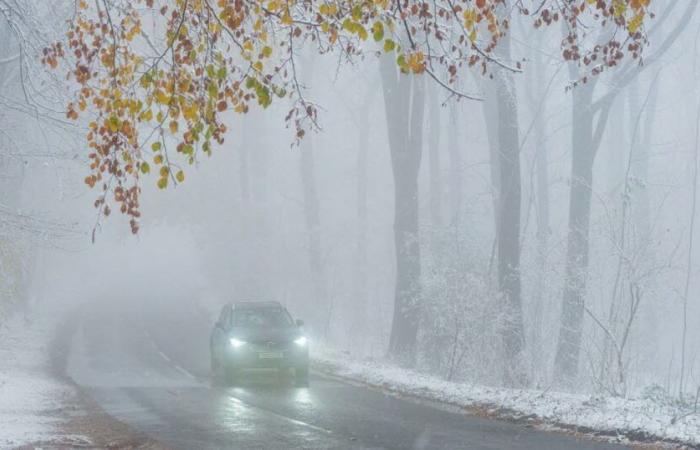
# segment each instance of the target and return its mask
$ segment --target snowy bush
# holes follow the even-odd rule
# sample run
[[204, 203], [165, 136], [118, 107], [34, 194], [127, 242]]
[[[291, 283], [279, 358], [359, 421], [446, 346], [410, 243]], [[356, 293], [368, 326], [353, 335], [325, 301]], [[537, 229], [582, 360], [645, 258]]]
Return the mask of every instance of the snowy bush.
[[464, 235], [452, 229], [440, 232], [433, 231], [431, 238], [432, 246], [424, 260], [422, 286], [422, 318], [419, 341], [419, 367], [449, 380], [462, 379], [491, 383], [498, 381], [502, 369], [499, 364], [501, 352], [501, 341], [498, 324], [502, 321], [499, 311], [498, 299], [489, 284], [488, 273], [480, 273], [478, 268], [489, 267], [477, 246]]

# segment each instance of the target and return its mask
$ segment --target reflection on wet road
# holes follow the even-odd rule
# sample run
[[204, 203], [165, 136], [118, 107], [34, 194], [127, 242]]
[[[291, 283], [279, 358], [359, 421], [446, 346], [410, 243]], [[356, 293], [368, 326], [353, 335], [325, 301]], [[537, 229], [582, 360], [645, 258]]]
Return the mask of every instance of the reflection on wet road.
[[[276, 376], [264, 373], [251, 374], [241, 387], [212, 386], [203, 367], [208, 356], [205, 327], [196, 324], [192, 317], [178, 323], [177, 313], [167, 326], [161, 314], [157, 323], [141, 310], [103, 305], [85, 316], [74, 337], [67, 368], [70, 376], [87, 390], [104, 409], [118, 419], [170, 447], [183, 449], [234, 448], [247, 449], [346, 448], [545, 449], [578, 448], [588, 449], [621, 448], [613, 445], [578, 440], [569, 436], [541, 432], [519, 425], [465, 415], [394, 397], [372, 389], [319, 376], [311, 376], [311, 388], [298, 388], [289, 383], [279, 383]], [[177, 330], [177, 338], [165, 339], [172, 330]]]

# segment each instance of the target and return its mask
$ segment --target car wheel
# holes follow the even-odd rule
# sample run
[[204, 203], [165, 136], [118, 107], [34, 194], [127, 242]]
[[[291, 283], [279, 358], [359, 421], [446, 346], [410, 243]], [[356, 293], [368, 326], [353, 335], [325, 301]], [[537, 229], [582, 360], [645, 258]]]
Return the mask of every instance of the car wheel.
[[299, 367], [295, 369], [295, 377], [296, 385], [300, 387], [309, 387], [309, 375], [308, 366], [303, 367]]

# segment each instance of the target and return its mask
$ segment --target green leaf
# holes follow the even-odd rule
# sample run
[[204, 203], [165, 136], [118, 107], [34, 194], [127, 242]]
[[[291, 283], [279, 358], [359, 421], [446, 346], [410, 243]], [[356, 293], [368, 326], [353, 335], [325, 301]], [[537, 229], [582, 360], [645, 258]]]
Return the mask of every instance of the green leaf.
[[150, 171], [150, 167], [148, 163], [144, 161], [142, 161], [140, 165], [140, 169], [143, 174], [148, 174]]
[[363, 41], [367, 40], [368, 34], [368, 33], [364, 27], [360, 25], [358, 25], [358, 29], [357, 31], [359, 38]]
[[259, 104], [265, 108], [271, 104], [271, 99], [269, 90], [266, 86], [260, 85], [256, 88], [256, 92], [258, 99]]
[[377, 42], [382, 40], [384, 35], [384, 28], [382, 23], [380, 22], [375, 22], [372, 28], [373, 36], [374, 40]]
[[406, 64], [405, 55], [402, 54], [398, 56], [397, 61], [397, 65], [401, 68], [405, 68]]
[[218, 87], [215, 82], [210, 82], [207, 88], [208, 94], [211, 99], [217, 99], [218, 97]]

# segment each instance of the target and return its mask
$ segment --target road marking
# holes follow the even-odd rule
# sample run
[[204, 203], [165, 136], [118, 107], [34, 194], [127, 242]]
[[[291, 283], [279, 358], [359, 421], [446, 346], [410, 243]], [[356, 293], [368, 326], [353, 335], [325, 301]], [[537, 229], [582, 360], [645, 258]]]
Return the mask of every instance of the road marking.
[[273, 411], [267, 408], [249, 404], [231, 394], [229, 397], [233, 402], [243, 406], [253, 409], [257, 409], [278, 418], [292, 423], [296, 425], [303, 426], [329, 435], [334, 433], [332, 431], [309, 423], [295, 419]]
[[178, 371], [189, 378], [195, 381], [198, 381], [196, 377], [188, 371], [176, 363], [167, 355], [163, 352], [152, 337], [149, 331], [144, 327], [143, 328], [144, 332], [147, 338], [158, 354], [170, 365]]

